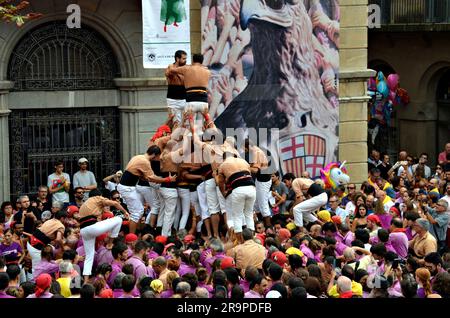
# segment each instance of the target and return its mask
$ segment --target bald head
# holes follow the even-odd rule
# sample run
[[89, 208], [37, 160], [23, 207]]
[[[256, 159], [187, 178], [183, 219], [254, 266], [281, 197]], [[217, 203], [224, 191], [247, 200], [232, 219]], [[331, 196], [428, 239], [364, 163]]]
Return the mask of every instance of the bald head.
[[352, 291], [351, 290], [352, 284], [351, 280], [347, 277], [343, 276], [340, 276], [337, 281], [337, 288], [340, 294], [341, 293]]

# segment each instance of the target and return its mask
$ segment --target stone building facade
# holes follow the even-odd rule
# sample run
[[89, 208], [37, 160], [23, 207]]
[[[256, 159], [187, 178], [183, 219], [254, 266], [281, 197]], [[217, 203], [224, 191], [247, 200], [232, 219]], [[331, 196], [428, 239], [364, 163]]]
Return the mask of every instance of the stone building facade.
[[[166, 86], [163, 70], [144, 69], [142, 61], [142, 17], [140, 0], [61, 0], [57, 1], [31, 0], [31, 10], [45, 14], [43, 18], [27, 23], [20, 29], [10, 24], [1, 24], [0, 31], [0, 150], [2, 159], [0, 165], [0, 202], [22, 193], [31, 193], [37, 191], [37, 184], [30, 183], [40, 168], [42, 183], [45, 183], [45, 176], [51, 173], [56, 154], [52, 155], [52, 150], [45, 147], [51, 140], [58, 140], [63, 150], [69, 151], [62, 159], [66, 162], [66, 170], [77, 171], [76, 162], [86, 148], [87, 158], [92, 155], [92, 165], [105, 174], [120, 168], [134, 155], [145, 151], [149, 139], [166, 117]], [[340, 69], [340, 137], [339, 160], [346, 160], [352, 180], [358, 184], [367, 178], [367, 114], [366, 79], [373, 74], [367, 67], [367, 0], [341, 0]], [[41, 43], [29, 35], [46, 26], [65, 21], [67, 17], [66, 7], [74, 2], [81, 6], [81, 24], [93, 32], [89, 36], [93, 49], [100, 42], [115, 60], [118, 76], [111, 79], [113, 84], [100, 89], [91, 87], [93, 80], [88, 73], [82, 81], [75, 77], [63, 67], [45, 66], [45, 73], [58, 78], [58, 85], [65, 85], [64, 89], [48, 88], [40, 90], [35, 81], [27, 81], [23, 87], [12, 81], [14, 73], [11, 66], [14, 57], [23, 59], [19, 45], [27, 36], [31, 39], [29, 45], [36, 46], [36, 51], [26, 53], [31, 57], [46, 61], [46, 52], [71, 51], [75, 47], [82, 53], [86, 48], [77, 47], [76, 40], [66, 48], [55, 48], [57, 41], [47, 43], [43, 36]], [[191, 0], [191, 38], [192, 52], [200, 52], [200, 1]], [[81, 134], [71, 127], [71, 119], [82, 113], [86, 115], [86, 126]], [[37, 135], [43, 128], [39, 126], [40, 121], [52, 127], [52, 135], [43, 137]], [[91, 67], [95, 71], [89, 52], [95, 55], [96, 49], [84, 53], [87, 65], [79, 61], [79, 67]], [[70, 132], [81, 138], [87, 137], [87, 141], [70, 141]], [[71, 85], [85, 85], [86, 89], [71, 89]], [[105, 141], [103, 145], [94, 144], [97, 137]], [[50, 171], [42, 171], [43, 161]], [[30, 69], [20, 65], [29, 76]], [[97, 175], [98, 182], [105, 175]], [[43, 117], [53, 119], [46, 122]], [[99, 80], [99, 76], [94, 76], [94, 80]]]

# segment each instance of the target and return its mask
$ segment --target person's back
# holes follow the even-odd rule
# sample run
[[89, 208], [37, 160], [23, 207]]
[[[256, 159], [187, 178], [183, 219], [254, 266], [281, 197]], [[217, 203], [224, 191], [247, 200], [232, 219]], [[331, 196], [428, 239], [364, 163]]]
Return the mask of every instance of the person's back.
[[201, 87], [205, 88], [208, 87], [209, 80], [210, 76], [210, 71], [204, 66], [200, 64], [196, 63], [190, 66], [185, 66], [186, 70], [183, 72], [184, 76], [184, 84], [186, 89], [192, 88], [195, 87]]

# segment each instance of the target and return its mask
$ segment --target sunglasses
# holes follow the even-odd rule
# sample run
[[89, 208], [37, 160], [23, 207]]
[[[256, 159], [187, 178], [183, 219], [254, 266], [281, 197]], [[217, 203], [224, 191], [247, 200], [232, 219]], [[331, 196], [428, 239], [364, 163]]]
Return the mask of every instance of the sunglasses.
[[356, 187], [347, 187], [348, 190], [352, 190], [357, 188]]
[[84, 194], [84, 192], [76, 192], [76, 194]]

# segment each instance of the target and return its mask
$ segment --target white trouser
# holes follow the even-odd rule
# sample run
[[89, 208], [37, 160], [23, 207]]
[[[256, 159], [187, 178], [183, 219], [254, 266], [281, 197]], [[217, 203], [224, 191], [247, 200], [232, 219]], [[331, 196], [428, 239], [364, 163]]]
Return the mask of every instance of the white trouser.
[[257, 180], [255, 181], [256, 191], [256, 211], [261, 213], [263, 217], [270, 217], [271, 215], [271, 211], [268, 200], [271, 193], [270, 190], [271, 189], [272, 181], [270, 180], [266, 182], [261, 182]]
[[217, 188], [216, 183], [214, 178], [212, 178], [205, 181], [205, 186], [207, 202], [209, 216], [210, 215], [216, 214], [220, 212], [220, 208], [219, 201], [217, 193]]
[[217, 185], [216, 190], [219, 203], [220, 210], [222, 214], [225, 214], [226, 212], [226, 201], [219, 187]]
[[[198, 193], [197, 191], [194, 191], [190, 192], [190, 200], [191, 204], [194, 208], [196, 215], [197, 216], [201, 216], [201, 210], [199, 202]], [[201, 219], [198, 223], [197, 221], [197, 226], [196, 231], [199, 232], [201, 231], [201, 227], [203, 223], [203, 222]]]
[[253, 213], [253, 208], [256, 198], [256, 188], [253, 186], [242, 186], [236, 188], [232, 190], [231, 194], [226, 198], [227, 204], [227, 219], [232, 219], [232, 222], [227, 222], [230, 227], [231, 223], [233, 228], [236, 233], [241, 233], [244, 220], [247, 227], [252, 230], [255, 230], [254, 224]]
[[146, 224], [150, 224], [150, 220], [151, 214], [155, 215], [159, 215], [160, 203], [158, 191], [153, 187], [151, 186], [144, 186], [136, 185], [136, 190], [140, 197], [142, 203], [146, 203], [150, 206], [151, 210], [149, 214], [147, 215], [146, 220]]
[[114, 238], [118, 237], [121, 228], [122, 222], [122, 218], [118, 217], [114, 217], [96, 223], [92, 225], [85, 227], [80, 230], [80, 234], [82, 238], [85, 252], [85, 258], [83, 271], [83, 275], [91, 275], [95, 252], [95, 242], [97, 237], [107, 232], [111, 232], [109, 237]]
[[31, 257], [32, 265], [32, 269], [33, 273], [35, 271], [35, 267], [41, 260], [41, 250], [39, 250], [35, 248], [28, 242], [27, 243], [27, 249]]
[[181, 216], [178, 229], [185, 229], [189, 217], [190, 211], [191, 197], [189, 189], [181, 188], [177, 188], [178, 195], [180, 204]]
[[206, 181], [204, 181], [198, 185], [197, 188], [198, 197], [200, 209], [200, 214], [202, 218], [202, 220], [204, 220], [210, 217], [207, 201], [206, 189]]
[[185, 109], [186, 105], [186, 101], [185, 99], [179, 100], [175, 99], [167, 98], [167, 105], [170, 113], [175, 115], [174, 119], [180, 123], [182, 122], [183, 113]]
[[310, 222], [314, 222], [318, 219], [311, 213], [313, 212], [328, 202], [328, 195], [324, 192], [321, 194], [306, 200], [298, 204], [293, 208], [294, 216], [294, 223], [298, 226], [303, 227], [304, 223], [308, 224]]
[[[171, 235], [171, 229], [174, 222], [178, 198], [178, 193], [176, 188], [170, 188], [162, 187], [158, 190], [160, 191], [162, 205], [161, 208], [162, 214], [158, 215], [162, 222], [162, 235], [167, 237]], [[159, 224], [159, 219], [158, 221]]]
[[144, 212], [144, 207], [141, 200], [140, 195], [136, 192], [136, 187], [126, 186], [120, 184], [116, 187], [122, 197], [126, 200], [128, 209], [130, 216], [130, 220], [138, 224]]
[[195, 102], [187, 102], [186, 105], [186, 111], [190, 111], [194, 113], [203, 112], [204, 110], [208, 110], [208, 103], [202, 102], [197, 102], [193, 101]]

